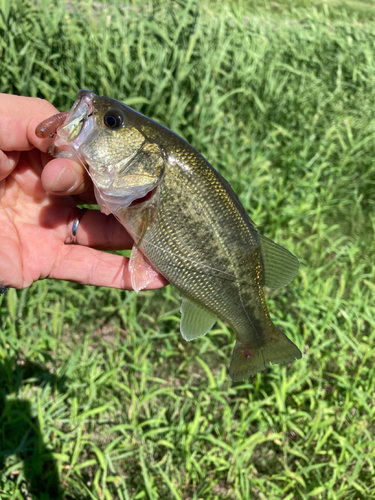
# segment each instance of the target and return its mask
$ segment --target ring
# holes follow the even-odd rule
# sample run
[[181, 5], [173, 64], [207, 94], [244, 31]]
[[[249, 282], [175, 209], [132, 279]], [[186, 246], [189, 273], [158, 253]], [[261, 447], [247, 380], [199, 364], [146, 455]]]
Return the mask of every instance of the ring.
[[71, 241], [70, 244], [77, 244], [77, 231], [80, 221], [87, 210], [86, 208], [81, 208], [76, 218], [74, 219], [71, 232], [71, 238], [70, 236]]

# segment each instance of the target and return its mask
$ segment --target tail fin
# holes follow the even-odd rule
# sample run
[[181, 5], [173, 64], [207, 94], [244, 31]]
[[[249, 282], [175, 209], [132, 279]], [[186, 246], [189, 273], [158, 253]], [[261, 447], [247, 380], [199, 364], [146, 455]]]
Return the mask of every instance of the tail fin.
[[233, 353], [230, 368], [230, 375], [234, 382], [246, 379], [265, 369], [270, 363], [277, 364], [287, 363], [301, 358], [302, 354], [296, 345], [292, 342], [279, 330], [275, 326], [272, 337], [263, 346], [254, 348], [248, 346], [238, 341], [236, 343]]

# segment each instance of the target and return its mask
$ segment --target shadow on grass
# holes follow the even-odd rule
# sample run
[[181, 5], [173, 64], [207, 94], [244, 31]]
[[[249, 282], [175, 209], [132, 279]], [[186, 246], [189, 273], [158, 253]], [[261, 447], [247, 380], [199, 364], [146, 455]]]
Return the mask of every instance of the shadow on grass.
[[44, 366], [33, 363], [18, 364], [14, 358], [0, 364], [0, 472], [8, 469], [7, 479], [17, 483], [20, 479], [19, 474], [23, 464], [23, 472], [25, 483], [25, 489], [34, 500], [57, 500], [62, 498], [63, 492], [60, 486], [59, 476], [52, 450], [45, 445], [38, 417], [32, 414], [30, 402], [26, 399], [13, 398], [8, 396], [17, 393], [25, 381], [38, 387], [42, 385], [51, 385], [60, 392], [66, 392], [64, 377], [60, 378], [52, 374]]

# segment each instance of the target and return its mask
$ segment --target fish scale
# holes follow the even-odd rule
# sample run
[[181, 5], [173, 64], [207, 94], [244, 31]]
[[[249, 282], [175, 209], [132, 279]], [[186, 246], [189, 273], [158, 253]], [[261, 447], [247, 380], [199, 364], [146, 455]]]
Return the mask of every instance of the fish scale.
[[136, 242], [132, 252], [130, 269], [138, 289], [144, 288], [150, 280], [148, 269], [149, 263], [180, 291], [182, 296], [181, 333], [187, 341], [208, 333], [217, 317], [227, 322], [237, 338], [229, 373], [234, 380], [242, 380], [262, 370], [271, 363], [285, 363], [301, 357], [301, 352], [273, 323], [267, 308], [262, 286], [277, 288], [291, 282], [298, 270], [298, 260], [288, 251], [260, 234], [227, 181], [212, 167], [204, 157], [183, 139], [164, 127], [116, 100], [97, 96], [92, 92], [85, 90], [80, 92], [74, 106], [61, 127], [57, 129], [56, 140], [50, 151], [53, 155], [74, 157], [86, 165], [94, 184], [98, 203], [103, 212], [115, 214]]
[[[261, 275], [261, 268], [259, 255], [256, 261], [246, 262], [246, 255], [253, 247], [258, 248], [257, 232], [247, 224], [220, 183], [219, 177], [210, 170], [205, 160], [195, 154], [178, 149], [174, 154], [174, 165], [181, 163], [190, 165], [190, 171], [183, 168], [166, 171], [161, 189], [158, 213], [155, 223], [149, 230], [140, 247], [158, 271], [170, 281], [185, 295], [194, 301], [202, 303], [221, 318], [227, 321], [241, 339], [246, 339], [252, 329], [255, 338], [259, 338], [256, 323], [260, 321], [262, 315], [252, 305], [260, 293]], [[129, 212], [126, 222], [127, 229], [137, 238], [137, 229], [133, 225], [138, 216]], [[256, 302], [262, 306], [263, 322], [271, 322], [264, 300]], [[178, 199], [185, 198], [185, 202], [178, 204], [169, 203], [172, 196]], [[232, 239], [234, 231], [237, 235], [237, 244], [234, 252]], [[241, 279], [244, 274], [257, 285], [244, 282]], [[219, 213], [213, 214], [215, 207], [224, 207]], [[204, 201], [197, 204], [191, 202], [196, 197]], [[222, 294], [223, 280], [226, 288], [226, 293]], [[220, 270], [219, 274], [210, 270], [211, 268]], [[181, 269], [180, 273], [175, 272], [177, 267]], [[134, 213], [140, 209], [135, 206]], [[259, 325], [258, 330], [265, 330]], [[164, 253], [159, 250], [168, 249]]]

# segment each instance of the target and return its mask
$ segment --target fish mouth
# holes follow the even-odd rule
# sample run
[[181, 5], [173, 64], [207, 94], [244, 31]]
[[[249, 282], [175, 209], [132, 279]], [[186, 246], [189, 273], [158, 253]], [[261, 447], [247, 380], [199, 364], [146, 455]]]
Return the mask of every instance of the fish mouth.
[[62, 125], [57, 128], [54, 142], [49, 149], [49, 153], [55, 157], [72, 159], [82, 164], [90, 177], [94, 185], [95, 196], [102, 212], [107, 214], [112, 213], [116, 214], [122, 208], [141, 204], [148, 201], [156, 195], [158, 186], [155, 182], [145, 183], [134, 183], [120, 188], [113, 185], [114, 173], [109, 172], [105, 174], [95, 171], [90, 164], [90, 160], [86, 157], [84, 145], [97, 130], [95, 115], [98, 111], [96, 106], [108, 99], [99, 97], [89, 90], [83, 89], [78, 93], [77, 98]]
[[94, 127], [93, 115], [98, 111], [93, 104], [97, 98], [96, 94], [86, 89], [80, 91], [74, 104], [62, 125], [57, 130], [57, 136], [54, 142], [49, 149], [49, 153], [55, 157], [74, 158], [81, 160], [79, 152], [79, 146], [84, 143], [92, 132]]

